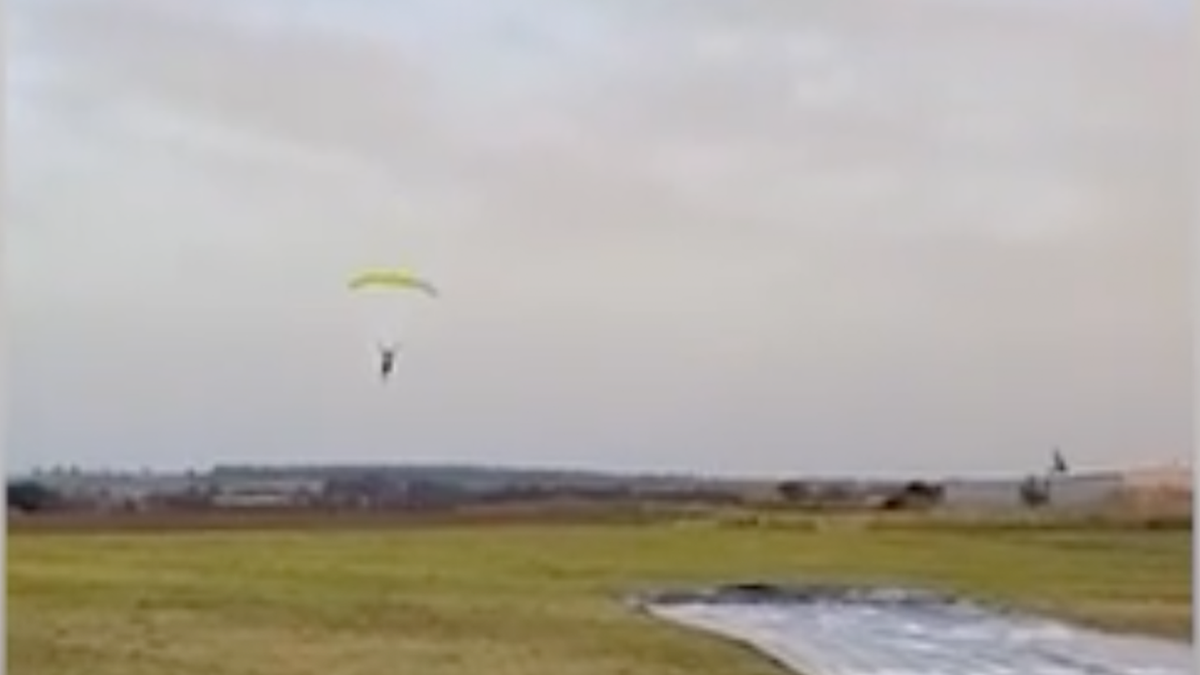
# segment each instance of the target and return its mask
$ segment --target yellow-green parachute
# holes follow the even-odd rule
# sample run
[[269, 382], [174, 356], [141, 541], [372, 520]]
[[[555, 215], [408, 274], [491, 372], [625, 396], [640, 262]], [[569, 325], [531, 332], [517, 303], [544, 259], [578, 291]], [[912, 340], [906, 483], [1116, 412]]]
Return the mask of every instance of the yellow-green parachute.
[[395, 268], [391, 269], [370, 269], [362, 271], [352, 276], [348, 283], [350, 290], [366, 289], [409, 288], [421, 291], [432, 297], [438, 296], [438, 290], [433, 284], [419, 276], [410, 270], [402, 268]]

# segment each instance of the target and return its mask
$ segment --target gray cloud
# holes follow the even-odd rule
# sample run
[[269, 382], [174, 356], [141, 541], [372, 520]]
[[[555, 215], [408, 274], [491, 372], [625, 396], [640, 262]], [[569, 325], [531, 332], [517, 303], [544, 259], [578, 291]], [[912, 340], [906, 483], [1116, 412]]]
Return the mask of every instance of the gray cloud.
[[[189, 2], [182, 0], [16, 0], [17, 44], [8, 137], [11, 304], [19, 331], [14, 359], [14, 451], [25, 460], [208, 461], [217, 458], [459, 458], [633, 466], [694, 466], [717, 470], [1020, 470], [1059, 442], [1085, 462], [1114, 463], [1184, 453], [1190, 442], [1190, 342], [1187, 234], [1190, 129], [1185, 102], [1186, 33], [1171, 2], [1001, 3], [978, 0], [791, 4], [775, 2], [521, 3], [491, 10], [454, 2], [386, 8], [369, 3]], [[413, 345], [397, 390], [380, 394], [369, 370], [371, 341], [338, 285], [351, 267], [395, 260], [423, 266], [447, 288], [446, 299], [413, 323]]]

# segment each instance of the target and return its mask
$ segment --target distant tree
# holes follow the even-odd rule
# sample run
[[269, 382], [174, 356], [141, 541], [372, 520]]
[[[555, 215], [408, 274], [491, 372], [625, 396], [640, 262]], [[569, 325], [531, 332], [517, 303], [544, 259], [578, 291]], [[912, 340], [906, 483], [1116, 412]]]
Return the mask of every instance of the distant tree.
[[409, 482], [404, 488], [402, 501], [409, 507], [421, 509], [447, 507], [462, 503], [468, 495], [455, 484], [448, 481], [438, 480], [418, 479]]
[[803, 503], [809, 501], [812, 495], [812, 491], [806, 482], [799, 480], [786, 480], [779, 483], [776, 487], [776, 491], [783, 500], [790, 503]]
[[941, 502], [944, 496], [944, 485], [917, 480], [909, 483], [904, 487], [904, 492], [911, 497], [927, 505], [935, 505]]
[[838, 507], [852, 505], [857, 495], [853, 484], [841, 482], [832, 482], [816, 487], [813, 491], [812, 499], [823, 507]]
[[944, 495], [944, 486], [922, 481], [911, 481], [898, 490], [889, 495], [881, 504], [881, 508], [887, 510], [926, 509], [933, 508], [942, 502]]
[[1024, 505], [1029, 508], [1040, 508], [1050, 503], [1051, 497], [1049, 481], [1040, 477], [1031, 475], [1026, 478], [1022, 483], [1020, 487], [1020, 497]]
[[46, 510], [54, 506], [58, 501], [59, 496], [54, 490], [40, 482], [32, 480], [9, 481], [7, 487], [8, 507], [24, 512], [34, 512]]

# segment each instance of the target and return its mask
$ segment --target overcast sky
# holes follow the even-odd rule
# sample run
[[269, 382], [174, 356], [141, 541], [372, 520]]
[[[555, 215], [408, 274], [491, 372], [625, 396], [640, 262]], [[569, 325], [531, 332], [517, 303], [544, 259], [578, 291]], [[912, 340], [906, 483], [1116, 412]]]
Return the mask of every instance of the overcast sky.
[[[71, 462], [89, 466], [206, 466], [214, 462], [439, 461], [737, 473], [965, 473], [1040, 469], [1056, 444], [1078, 465], [1112, 466], [1191, 455], [1190, 211], [1187, 10], [1184, 0], [406, 0], [8, 0], [6, 272], [10, 325], [8, 451], [11, 468]], [[366, 265], [413, 265], [441, 286], [443, 297], [409, 314], [361, 304], [345, 290], [346, 275]], [[401, 315], [407, 348], [392, 383], [379, 382], [374, 345]]]

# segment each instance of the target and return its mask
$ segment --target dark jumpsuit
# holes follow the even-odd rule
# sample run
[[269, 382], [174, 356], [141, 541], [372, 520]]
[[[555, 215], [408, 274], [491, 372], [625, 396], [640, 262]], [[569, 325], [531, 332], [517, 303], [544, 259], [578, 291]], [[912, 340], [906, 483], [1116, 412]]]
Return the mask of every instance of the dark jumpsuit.
[[394, 366], [395, 354], [394, 350], [389, 349], [381, 351], [381, 375], [384, 379], [389, 376]]

